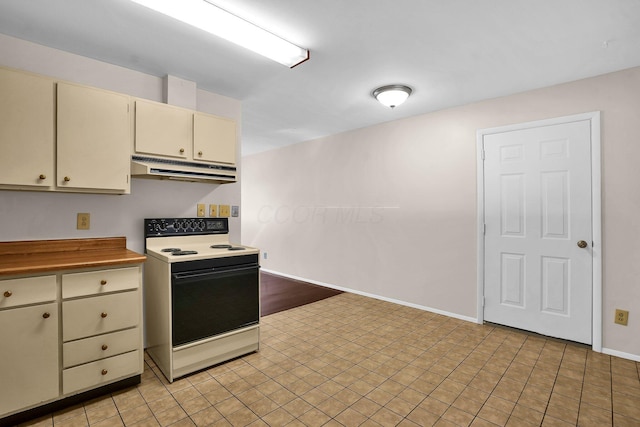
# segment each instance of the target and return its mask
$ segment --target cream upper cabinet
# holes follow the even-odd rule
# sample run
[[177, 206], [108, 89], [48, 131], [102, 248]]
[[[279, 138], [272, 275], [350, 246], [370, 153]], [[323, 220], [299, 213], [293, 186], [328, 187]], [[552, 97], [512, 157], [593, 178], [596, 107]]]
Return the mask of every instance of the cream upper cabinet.
[[122, 193], [130, 193], [130, 150], [131, 144], [130, 131], [131, 127], [129, 107], [130, 100], [128, 96], [89, 87], [65, 83], [58, 83], [57, 94], [57, 189], [80, 189]]
[[197, 112], [194, 113], [193, 132], [193, 156], [194, 160], [225, 163], [232, 164], [236, 164], [236, 121], [208, 114]]
[[0, 68], [0, 185], [44, 187], [52, 187], [54, 182], [55, 94], [55, 82], [50, 79], [26, 73]]
[[172, 157], [178, 159], [192, 159], [192, 132], [193, 126], [192, 111], [161, 103], [137, 99], [135, 103], [135, 149], [137, 153]]

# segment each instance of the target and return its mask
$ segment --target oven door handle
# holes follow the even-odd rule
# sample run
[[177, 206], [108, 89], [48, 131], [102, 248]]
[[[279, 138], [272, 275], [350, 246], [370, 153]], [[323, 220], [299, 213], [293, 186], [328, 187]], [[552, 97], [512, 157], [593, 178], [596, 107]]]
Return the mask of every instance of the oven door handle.
[[176, 279], [184, 279], [197, 278], [214, 275], [225, 273], [232, 273], [258, 269], [260, 267], [256, 264], [252, 265], [245, 266], [223, 267], [219, 267], [203, 270], [187, 272], [173, 273], [172, 277]]

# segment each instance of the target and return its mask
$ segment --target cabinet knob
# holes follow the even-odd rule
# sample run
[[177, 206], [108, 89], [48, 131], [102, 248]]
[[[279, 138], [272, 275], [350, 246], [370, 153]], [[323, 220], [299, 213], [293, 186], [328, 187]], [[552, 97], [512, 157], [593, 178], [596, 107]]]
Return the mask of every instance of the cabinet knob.
[[40, 174], [39, 176], [39, 180], [44, 180], [46, 179], [46, 175], [44, 174]]
[[102, 318], [105, 318], [109, 315], [105, 312], [102, 312], [101, 315]]
[[43, 313], [42, 317], [45, 319], [48, 319], [50, 317], [50, 313], [48, 312], [44, 312], [46, 313]]
[[65, 176], [64, 179], [65, 182], [68, 182], [72, 179], [68, 176]]
[[203, 154], [202, 150], [201, 152], [200, 150], [198, 153], [199, 156], [202, 156]]
[[185, 150], [183, 149], [185, 148], [180, 148], [179, 152], [182, 154], [183, 154]]
[[105, 285], [107, 284], [107, 280], [102, 279], [100, 282], [101, 285]]
[[6, 297], [7, 298], [12, 296], [12, 291], [8, 290], [3, 293], [4, 297]]
[[106, 350], [108, 349], [108, 345], [104, 344], [101, 346], [102, 350]]
[[104, 375], [102, 376], [107, 375], [108, 371], [107, 369], [103, 369], [101, 372], [101, 374]]

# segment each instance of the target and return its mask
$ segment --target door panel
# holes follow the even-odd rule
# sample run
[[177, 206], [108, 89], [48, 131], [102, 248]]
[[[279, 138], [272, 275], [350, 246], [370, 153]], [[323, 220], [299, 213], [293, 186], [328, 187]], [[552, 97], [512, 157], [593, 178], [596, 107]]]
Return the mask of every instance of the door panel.
[[485, 223], [484, 320], [560, 338], [591, 344], [592, 330], [592, 247], [580, 248], [576, 245], [579, 240], [592, 241], [591, 194], [591, 131], [589, 119], [572, 122], [483, 135], [484, 165], [484, 219]]

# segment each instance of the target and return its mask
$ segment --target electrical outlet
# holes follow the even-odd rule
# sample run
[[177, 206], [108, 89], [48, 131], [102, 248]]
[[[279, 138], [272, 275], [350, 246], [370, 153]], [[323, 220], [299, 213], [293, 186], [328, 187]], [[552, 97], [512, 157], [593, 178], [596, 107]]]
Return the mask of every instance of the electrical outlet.
[[197, 217], [204, 217], [205, 215], [205, 204], [197, 204]]
[[622, 325], [627, 326], [629, 313], [627, 310], [616, 309], [615, 314], [615, 318], [614, 323]]
[[214, 218], [218, 216], [217, 212], [218, 210], [218, 206], [214, 204], [210, 204], [209, 207], [209, 216]]
[[263, 258], [266, 259], [268, 258], [267, 252], [264, 252], [263, 254]]
[[234, 217], [238, 217], [239, 215], [239, 206], [231, 206], [231, 216]]
[[229, 217], [230, 215], [230, 206], [228, 205], [219, 205], [219, 216], [222, 217]]
[[89, 230], [90, 228], [90, 213], [78, 213], [77, 216], [77, 229], [80, 230]]

